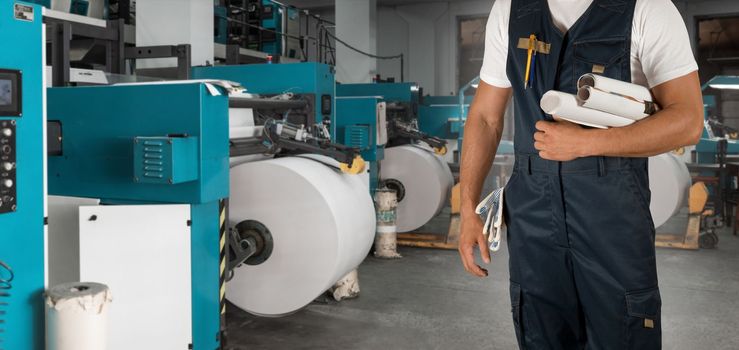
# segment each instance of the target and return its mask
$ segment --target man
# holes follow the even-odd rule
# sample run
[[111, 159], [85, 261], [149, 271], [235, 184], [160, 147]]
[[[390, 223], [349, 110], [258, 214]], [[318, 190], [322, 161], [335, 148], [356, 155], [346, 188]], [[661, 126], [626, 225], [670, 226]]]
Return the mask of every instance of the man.
[[[490, 17], [481, 82], [466, 124], [461, 173], [462, 209], [462, 231], [459, 251], [466, 271], [478, 277], [487, 276], [487, 271], [476, 264], [473, 253], [477, 245], [485, 263], [491, 262], [481, 223], [474, 211], [503, 130], [503, 114], [511, 94], [514, 98], [516, 167], [506, 187], [504, 207], [510, 257], [510, 288], [514, 326], [521, 349], [657, 349], [661, 347], [660, 297], [655, 263], [654, 228], [649, 209], [650, 194], [646, 158], [698, 142], [702, 129], [702, 103], [697, 69], [683, 20], [670, 0], [496, 0]], [[663, 110], [650, 117], [626, 127], [603, 130], [586, 128], [546, 115], [538, 105], [543, 94], [551, 89], [575, 94], [577, 78], [587, 72], [648, 86]], [[528, 61], [527, 42], [533, 34], [543, 47], [537, 54], [528, 85], [524, 83]]]

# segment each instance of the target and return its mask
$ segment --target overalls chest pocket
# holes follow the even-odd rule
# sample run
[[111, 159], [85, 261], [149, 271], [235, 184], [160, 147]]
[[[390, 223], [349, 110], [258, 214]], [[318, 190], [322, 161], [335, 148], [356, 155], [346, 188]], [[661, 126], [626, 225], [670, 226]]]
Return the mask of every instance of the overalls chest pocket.
[[620, 80], [630, 81], [630, 77], [624, 76], [628, 66], [627, 43], [625, 37], [609, 37], [611, 38], [593, 39], [578, 41], [573, 44], [574, 65], [573, 70], [575, 83], [583, 74], [594, 73], [607, 77]]

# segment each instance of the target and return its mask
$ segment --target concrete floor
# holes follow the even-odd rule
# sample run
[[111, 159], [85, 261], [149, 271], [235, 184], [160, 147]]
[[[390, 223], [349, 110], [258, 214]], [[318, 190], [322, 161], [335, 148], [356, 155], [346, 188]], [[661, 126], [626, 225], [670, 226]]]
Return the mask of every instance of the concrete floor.
[[[456, 252], [405, 248], [399, 251], [405, 256], [402, 260], [390, 261], [368, 258], [360, 268], [362, 294], [359, 299], [341, 302], [316, 302], [292, 316], [276, 319], [256, 318], [230, 305], [228, 314], [230, 345], [234, 349], [516, 349], [509, 309], [507, 251], [503, 248], [494, 258], [489, 268], [490, 278], [476, 279], [465, 274]], [[686, 350], [703, 349], [739, 349], [739, 238], [732, 236], [728, 230], [722, 230], [718, 250], [687, 251], [658, 249], [658, 266], [663, 302], [663, 327], [664, 349]]]

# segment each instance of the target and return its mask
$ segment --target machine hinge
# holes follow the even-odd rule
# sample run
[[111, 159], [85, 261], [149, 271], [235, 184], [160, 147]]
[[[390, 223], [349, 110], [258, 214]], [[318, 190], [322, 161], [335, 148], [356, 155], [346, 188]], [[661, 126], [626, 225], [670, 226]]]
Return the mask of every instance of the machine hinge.
[[187, 220], [186, 225], [189, 227], [193, 226], [192, 225], [192, 220]]

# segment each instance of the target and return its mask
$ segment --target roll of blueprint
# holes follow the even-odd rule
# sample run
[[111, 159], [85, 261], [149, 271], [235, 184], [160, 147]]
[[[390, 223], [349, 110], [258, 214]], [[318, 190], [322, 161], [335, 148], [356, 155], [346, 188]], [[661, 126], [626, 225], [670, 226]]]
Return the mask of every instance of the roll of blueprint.
[[642, 102], [626, 97], [602, 91], [590, 86], [580, 87], [578, 91], [577, 99], [583, 107], [608, 113], [616, 115], [637, 121], [642, 119], [652, 114], [651, 108], [653, 104], [648, 105]]
[[375, 212], [368, 186], [360, 176], [343, 174], [334, 168], [335, 161], [325, 157], [320, 161], [297, 157], [289, 157], [241, 164], [231, 168], [230, 223], [231, 227], [248, 220], [262, 224], [270, 233], [273, 239], [273, 252], [263, 263], [256, 265], [243, 264], [235, 269], [233, 278], [227, 285], [226, 298], [239, 308], [256, 315], [276, 317], [292, 313], [302, 308], [331, 287], [336, 282], [359, 265], [370, 251], [375, 236]]
[[621, 127], [634, 123], [634, 120], [618, 116], [613, 114], [587, 108], [580, 105], [575, 95], [552, 90], [545, 93], [540, 102], [540, 106], [545, 113], [582, 125], [598, 128]]
[[420, 228], [440, 212], [444, 207], [450, 194], [454, 180], [448, 165], [442, 158], [423, 148], [411, 145], [392, 147], [385, 150], [385, 157], [380, 166], [380, 179], [388, 188], [396, 190], [398, 196], [397, 219], [397, 232], [408, 232]]
[[669, 219], [678, 213], [685, 204], [691, 184], [691, 179], [690, 174], [686, 165], [680, 158], [670, 153], [667, 153], [649, 158], [649, 177], [651, 196], [650, 211], [656, 228], [661, 226]]
[[652, 102], [653, 100], [649, 89], [643, 86], [605, 77], [590, 73], [580, 77], [577, 84], [578, 89], [587, 86], [603, 91], [633, 98], [640, 101], [645, 101]]
[[97, 283], [81, 283], [77, 282], [58, 285], [50, 289], [46, 294], [46, 350], [96, 350], [108, 348], [108, 312], [112, 299], [111, 294], [107, 286]]

